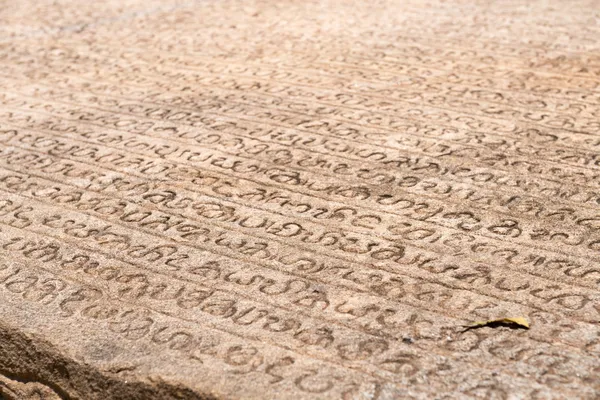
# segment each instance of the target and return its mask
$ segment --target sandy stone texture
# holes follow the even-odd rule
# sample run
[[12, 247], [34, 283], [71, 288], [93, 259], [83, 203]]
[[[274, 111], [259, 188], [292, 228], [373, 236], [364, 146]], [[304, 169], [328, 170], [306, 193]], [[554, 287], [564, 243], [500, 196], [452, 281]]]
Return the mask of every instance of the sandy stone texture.
[[[242, 0], [0, 0], [0, 398], [4, 400], [279, 399], [389, 400], [394, 399], [599, 399], [600, 390], [600, 3], [595, 0], [376, 0], [372, 1]], [[503, 325], [464, 330], [475, 321], [525, 317], [531, 329]]]

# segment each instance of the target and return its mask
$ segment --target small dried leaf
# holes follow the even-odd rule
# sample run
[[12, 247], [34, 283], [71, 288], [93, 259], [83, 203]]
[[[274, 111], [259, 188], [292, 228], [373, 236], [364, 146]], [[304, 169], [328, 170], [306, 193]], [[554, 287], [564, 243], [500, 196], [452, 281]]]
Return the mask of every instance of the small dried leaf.
[[509, 318], [502, 318], [491, 320], [475, 322], [472, 324], [465, 327], [465, 330], [473, 329], [482, 327], [487, 326], [495, 327], [496, 326], [507, 326], [518, 327], [522, 328], [529, 329], [529, 324], [527, 320], [523, 317], [511, 317]]

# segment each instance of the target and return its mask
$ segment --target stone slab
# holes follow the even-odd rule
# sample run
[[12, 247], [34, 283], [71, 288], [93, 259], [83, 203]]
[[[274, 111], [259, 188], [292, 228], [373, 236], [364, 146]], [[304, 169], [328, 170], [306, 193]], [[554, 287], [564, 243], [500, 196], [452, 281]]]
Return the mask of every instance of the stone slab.
[[[473, 1], [453, 0], [299, 1], [21, 0], [0, 4], [0, 399], [28, 399], [596, 399], [600, 397], [600, 38], [598, 1]], [[524, 316], [531, 327], [487, 326], [464, 330], [472, 322]]]

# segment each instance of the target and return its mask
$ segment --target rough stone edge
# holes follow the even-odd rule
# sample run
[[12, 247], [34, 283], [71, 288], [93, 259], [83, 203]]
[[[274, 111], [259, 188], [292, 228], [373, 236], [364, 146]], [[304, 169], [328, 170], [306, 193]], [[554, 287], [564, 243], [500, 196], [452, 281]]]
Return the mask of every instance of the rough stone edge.
[[57, 393], [47, 386], [37, 382], [23, 382], [10, 379], [0, 373], [0, 400], [61, 400]]
[[[87, 364], [78, 362], [67, 357], [51, 344], [44, 340], [33, 335], [28, 335], [0, 321], [0, 374], [11, 380], [25, 383], [34, 382], [45, 386], [52, 390], [61, 400], [94, 400], [147, 400], [151, 399], [170, 400], [218, 400], [222, 397], [209, 393], [205, 394], [196, 392], [188, 387], [166, 383], [159, 378], [147, 378], [144, 382], [134, 375], [121, 376], [108, 372], [102, 371]], [[0, 389], [0, 400], [3, 395]]]

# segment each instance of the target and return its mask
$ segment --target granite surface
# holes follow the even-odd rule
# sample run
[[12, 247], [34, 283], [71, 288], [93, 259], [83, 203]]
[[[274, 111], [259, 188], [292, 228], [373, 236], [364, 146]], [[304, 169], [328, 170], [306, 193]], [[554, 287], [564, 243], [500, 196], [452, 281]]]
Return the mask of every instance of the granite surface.
[[[345, 1], [5, 0], [0, 1], [0, 394], [2, 400], [187, 399], [600, 399], [600, 1], [444, 0]], [[473, 322], [523, 317], [530, 328], [508, 323], [482, 324], [466, 330]]]

